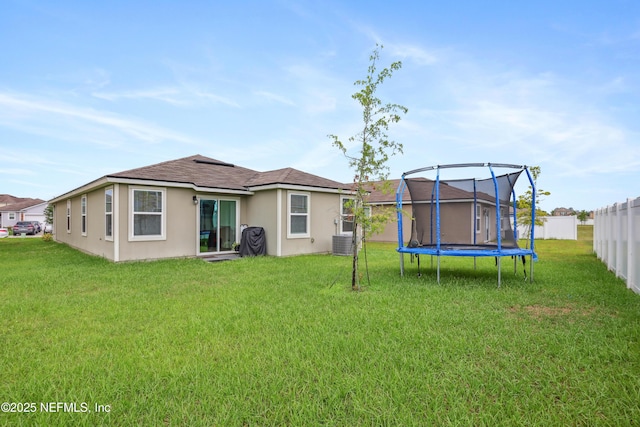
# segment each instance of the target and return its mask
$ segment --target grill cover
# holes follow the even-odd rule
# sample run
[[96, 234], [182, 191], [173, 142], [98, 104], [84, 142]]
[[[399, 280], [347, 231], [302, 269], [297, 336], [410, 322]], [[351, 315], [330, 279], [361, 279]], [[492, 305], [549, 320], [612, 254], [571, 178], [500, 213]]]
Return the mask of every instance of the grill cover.
[[260, 227], [247, 227], [242, 232], [242, 233], [239, 251], [240, 256], [247, 256], [266, 255], [266, 240], [264, 228]]

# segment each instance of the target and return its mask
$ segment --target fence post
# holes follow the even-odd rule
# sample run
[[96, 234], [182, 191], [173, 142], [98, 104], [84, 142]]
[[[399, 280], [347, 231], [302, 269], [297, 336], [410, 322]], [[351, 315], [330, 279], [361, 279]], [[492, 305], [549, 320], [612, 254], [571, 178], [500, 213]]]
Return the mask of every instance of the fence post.
[[617, 230], [615, 229], [616, 221], [615, 217], [615, 213], [617, 209], [617, 203], [608, 207], [608, 228], [607, 251], [607, 268], [611, 271], [615, 272], [615, 237], [617, 234]]
[[624, 270], [623, 261], [626, 261], [626, 256], [623, 248], [624, 244], [624, 229], [623, 225], [624, 219], [625, 203], [617, 203], [616, 218], [615, 251], [616, 255], [615, 260], [615, 271], [617, 277], [626, 279], [626, 275]]
[[633, 288], [635, 281], [635, 262], [634, 258], [635, 248], [635, 234], [633, 217], [634, 213], [634, 207], [632, 198], [628, 198], [627, 201], [627, 272], [627, 288]]

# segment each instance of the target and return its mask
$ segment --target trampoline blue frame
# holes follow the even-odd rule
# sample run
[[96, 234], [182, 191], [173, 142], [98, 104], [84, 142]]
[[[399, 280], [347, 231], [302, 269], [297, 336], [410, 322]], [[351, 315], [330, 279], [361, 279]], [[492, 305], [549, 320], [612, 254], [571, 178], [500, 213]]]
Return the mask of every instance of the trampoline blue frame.
[[[517, 247], [518, 237], [517, 232], [516, 199], [515, 192], [512, 188], [513, 208], [513, 217], [514, 223], [513, 230], [516, 247], [510, 246], [503, 246], [501, 233], [497, 232], [497, 245], [476, 245], [476, 237], [474, 233], [474, 245], [441, 244], [440, 215], [440, 169], [451, 168], [478, 167], [488, 167], [493, 181], [496, 198], [496, 230], [500, 230], [501, 219], [500, 208], [499, 185], [493, 167], [520, 169], [526, 172], [532, 191], [532, 206], [536, 206], [536, 193], [535, 184], [527, 166], [521, 165], [482, 163], [469, 163], [463, 164], [438, 165], [412, 170], [403, 174], [396, 192], [398, 235], [398, 246], [397, 250], [400, 254], [400, 274], [404, 277], [404, 254], [437, 256], [437, 281], [440, 282], [440, 256], [496, 257], [498, 270], [498, 287], [501, 282], [501, 257], [510, 256], [514, 258], [514, 272], [517, 265], [517, 257], [530, 256], [530, 267], [529, 282], [533, 281], [533, 261], [537, 260], [534, 237], [535, 209], [531, 209], [530, 249]], [[436, 170], [435, 193], [436, 223], [436, 241], [435, 245], [420, 246], [416, 247], [405, 246], [403, 240], [403, 225], [402, 202], [406, 184], [405, 178], [410, 174]], [[477, 202], [477, 196], [474, 178], [474, 212]]]

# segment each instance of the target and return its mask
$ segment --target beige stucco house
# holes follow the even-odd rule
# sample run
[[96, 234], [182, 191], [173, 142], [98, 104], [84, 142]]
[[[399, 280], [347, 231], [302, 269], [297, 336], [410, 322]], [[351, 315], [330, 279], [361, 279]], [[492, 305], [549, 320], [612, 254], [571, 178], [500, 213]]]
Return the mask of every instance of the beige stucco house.
[[187, 157], [108, 175], [52, 199], [49, 203], [54, 206], [54, 238], [75, 248], [116, 262], [179, 257], [209, 256], [234, 252], [234, 244], [240, 243], [242, 226], [264, 227], [266, 238], [267, 254], [277, 256], [330, 252], [332, 248], [332, 235], [343, 233], [343, 203], [351, 193], [348, 185], [290, 168], [260, 172], [199, 155]]

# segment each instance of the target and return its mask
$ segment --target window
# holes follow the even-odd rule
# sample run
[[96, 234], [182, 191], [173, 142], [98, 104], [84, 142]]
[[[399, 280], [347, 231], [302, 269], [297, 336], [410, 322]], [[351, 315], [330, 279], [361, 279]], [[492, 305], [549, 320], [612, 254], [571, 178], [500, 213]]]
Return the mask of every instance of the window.
[[70, 233], [71, 231], [71, 199], [67, 200], [67, 208], [66, 212], [67, 224], [67, 233]]
[[353, 198], [343, 197], [341, 199], [341, 210], [340, 233], [343, 234], [348, 233], [352, 233], [354, 224], [353, 219], [353, 208], [355, 200]]
[[501, 220], [500, 218], [501, 224], [501, 231], [507, 230], [508, 229], [509, 219], [507, 210], [505, 207], [501, 207], [500, 210]]
[[132, 188], [130, 194], [130, 240], [165, 240], [165, 189], [160, 189]]
[[81, 234], [84, 236], [88, 235], [87, 234], [87, 197], [88, 196], [84, 195], [81, 198]]
[[310, 236], [309, 223], [309, 198], [310, 198], [309, 194], [289, 192], [288, 197], [288, 238], [302, 238]]
[[481, 208], [479, 204], [476, 204], [475, 215], [475, 229], [476, 233], [480, 233], [481, 229]]
[[15, 212], [10, 212], [9, 215], [9, 220], [15, 220], [16, 218]]
[[113, 240], [113, 190], [114, 189], [110, 188], [105, 190], [105, 240]]

